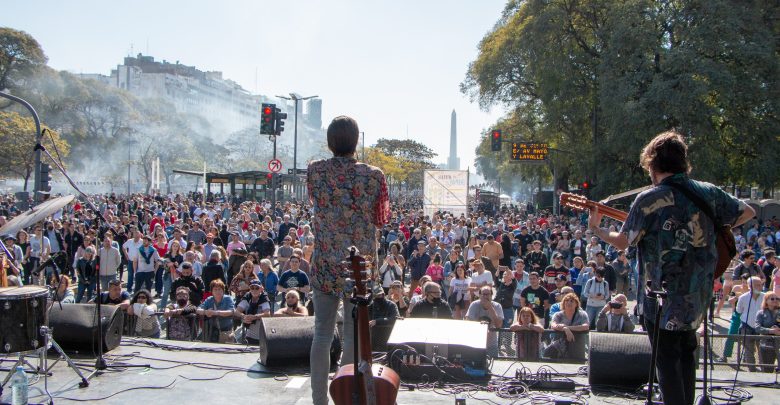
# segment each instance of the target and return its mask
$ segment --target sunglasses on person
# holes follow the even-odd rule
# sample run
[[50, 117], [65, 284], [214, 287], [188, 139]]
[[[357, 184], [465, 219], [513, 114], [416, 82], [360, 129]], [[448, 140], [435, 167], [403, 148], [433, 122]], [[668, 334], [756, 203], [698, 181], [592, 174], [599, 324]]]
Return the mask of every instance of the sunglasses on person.
[[768, 298], [768, 301], [780, 301], [780, 297], [770, 297], [772, 298]]
[[251, 285], [250, 290], [260, 290], [261, 287], [259, 286], [252, 286]]

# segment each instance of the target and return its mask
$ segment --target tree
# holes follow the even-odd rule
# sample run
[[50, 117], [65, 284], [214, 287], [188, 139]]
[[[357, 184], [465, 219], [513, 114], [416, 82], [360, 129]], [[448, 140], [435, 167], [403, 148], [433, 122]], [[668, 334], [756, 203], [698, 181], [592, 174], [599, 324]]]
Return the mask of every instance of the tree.
[[0, 90], [4, 90], [10, 88], [14, 82], [32, 74], [37, 69], [46, 65], [47, 59], [38, 42], [30, 35], [24, 31], [20, 31], [5, 27], [0, 27]]
[[406, 173], [405, 180], [409, 188], [421, 188], [423, 183], [423, 170], [437, 167], [432, 163], [431, 159], [437, 155], [428, 147], [420, 143], [410, 139], [405, 139], [401, 140], [380, 138], [374, 148], [386, 155], [397, 159], [400, 169]]
[[[770, 16], [777, 15], [780, 5], [770, 2], [735, 3], [729, 0], [661, 1], [639, 0], [510, 0], [494, 28], [480, 41], [478, 58], [471, 63], [461, 89], [484, 108], [500, 103], [509, 107], [509, 115], [499, 122], [507, 138], [545, 141], [560, 149], [573, 151], [577, 154], [554, 161], [560, 180], [590, 181], [596, 185], [593, 195], [603, 195], [648, 183], [647, 177], [636, 164], [640, 148], [657, 133], [671, 128], [683, 133], [689, 144], [695, 177], [721, 184], [736, 182], [756, 183], [766, 190], [778, 185], [780, 178], [776, 156], [780, 152], [778, 111], [780, 66], [777, 26]], [[478, 166], [490, 172], [486, 151], [478, 147]], [[501, 170], [504, 164], [497, 164], [495, 174], [513, 171], [518, 174], [528, 170], [521, 166]]]
[[[0, 112], [0, 142], [3, 146], [3, 152], [0, 156], [0, 175], [18, 177], [24, 179], [25, 190], [30, 177], [34, 170], [33, 152], [36, 142], [36, 127], [32, 118], [23, 117], [15, 112]], [[63, 141], [57, 133], [45, 128], [46, 135], [42, 138], [42, 144], [54, 156], [64, 158], [68, 156], [70, 148], [67, 142]]]

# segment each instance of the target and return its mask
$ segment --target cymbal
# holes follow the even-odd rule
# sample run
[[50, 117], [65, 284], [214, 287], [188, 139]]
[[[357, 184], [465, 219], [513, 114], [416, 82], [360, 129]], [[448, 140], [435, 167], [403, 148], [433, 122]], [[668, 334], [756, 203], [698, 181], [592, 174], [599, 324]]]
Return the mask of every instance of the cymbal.
[[29, 227], [36, 223], [43, 221], [47, 217], [67, 205], [75, 199], [75, 195], [68, 195], [66, 196], [50, 199], [33, 207], [7, 222], [0, 230], [0, 235], [15, 235], [18, 231]]

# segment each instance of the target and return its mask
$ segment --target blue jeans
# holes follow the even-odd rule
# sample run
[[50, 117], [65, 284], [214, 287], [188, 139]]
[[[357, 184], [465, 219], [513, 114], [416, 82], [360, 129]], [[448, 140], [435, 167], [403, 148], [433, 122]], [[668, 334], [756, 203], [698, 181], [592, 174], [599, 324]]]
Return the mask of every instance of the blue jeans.
[[128, 272], [127, 281], [127, 290], [129, 293], [133, 291], [134, 281], [134, 274], [135, 272], [133, 266], [133, 261], [129, 260], [127, 264], [127, 274]]
[[514, 314], [514, 308], [510, 307], [511, 308], [503, 308], [503, 313], [504, 317], [503, 321], [502, 328], [509, 328], [513, 322]]
[[149, 291], [151, 291], [155, 272], [151, 271], [149, 272], [140, 272], [136, 274], [135, 279], [135, 288], [134, 292], [137, 292], [144, 288]]
[[86, 290], [87, 296], [88, 301], [92, 299], [93, 294], [95, 287], [95, 281], [93, 280], [88, 284], [83, 281], [79, 279], [77, 290], [76, 303], [80, 303]]
[[156, 271], [155, 274], [155, 279], [154, 285], [155, 291], [158, 295], [162, 293], [163, 287], [163, 266], [159, 266]]
[[166, 308], [169, 298], [170, 292], [172, 284], [170, 273], [168, 270], [165, 270], [162, 279], [162, 290], [161, 299], [159, 307], [162, 308]]
[[116, 274], [113, 275], [103, 276], [99, 276], [101, 293], [102, 292], [104, 292], [108, 291], [109, 286], [109, 282], [115, 280], [117, 276]]
[[313, 302], [315, 310], [315, 324], [310, 359], [312, 398], [314, 405], [328, 405], [328, 375], [330, 367], [330, 350], [333, 339], [339, 305], [339, 301], [343, 301], [344, 308], [343, 349], [340, 365], [348, 364], [353, 362], [354, 344], [352, 311], [353, 305], [348, 298], [342, 299], [334, 295], [324, 293], [316, 289], [313, 292]]
[[595, 329], [596, 320], [600, 312], [603, 308], [602, 306], [586, 306], [585, 310], [588, 316], [590, 324], [590, 329]]

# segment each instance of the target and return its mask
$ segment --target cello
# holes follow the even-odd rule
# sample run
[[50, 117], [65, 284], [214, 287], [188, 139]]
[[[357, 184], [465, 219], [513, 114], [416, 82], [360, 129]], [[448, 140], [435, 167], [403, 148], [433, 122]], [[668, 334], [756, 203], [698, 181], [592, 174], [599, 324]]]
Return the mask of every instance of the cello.
[[350, 300], [355, 307], [354, 316], [355, 343], [354, 363], [342, 365], [335, 374], [329, 389], [330, 395], [336, 405], [394, 405], [400, 383], [400, 378], [397, 373], [388, 367], [377, 364], [372, 364], [372, 354], [370, 334], [368, 306], [372, 298], [367, 286], [371, 271], [367, 266], [366, 259], [357, 254], [356, 248], [352, 246], [348, 260], [355, 286]]

